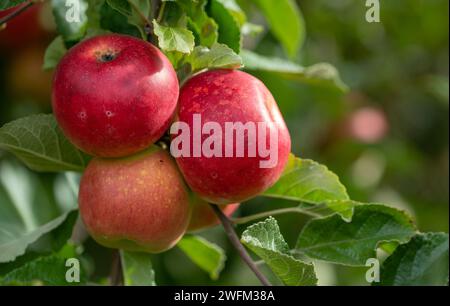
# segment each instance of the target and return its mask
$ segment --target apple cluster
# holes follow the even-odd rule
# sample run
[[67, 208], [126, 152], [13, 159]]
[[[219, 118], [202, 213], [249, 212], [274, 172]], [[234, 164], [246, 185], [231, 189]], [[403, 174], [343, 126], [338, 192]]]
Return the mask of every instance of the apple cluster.
[[[229, 216], [235, 211], [240, 203], [263, 192], [277, 181], [285, 166], [290, 150], [290, 136], [274, 99], [263, 83], [249, 74], [236, 70], [210, 70], [194, 75], [180, 88], [176, 72], [168, 59], [157, 47], [140, 39], [118, 34], [109, 34], [94, 37], [81, 42], [69, 50], [60, 62], [55, 72], [52, 94], [52, 102], [54, 113], [60, 127], [69, 140], [81, 150], [93, 156], [81, 179], [79, 194], [79, 206], [82, 219], [88, 231], [95, 240], [104, 246], [128, 250], [155, 253], [164, 251], [174, 246], [185, 233], [214, 226], [219, 222], [209, 203], [220, 205], [223, 212]], [[200, 114], [205, 122], [213, 121], [223, 125], [226, 121], [247, 122], [265, 122], [269, 128], [277, 131], [277, 164], [270, 168], [261, 168], [258, 163], [266, 157], [220, 157], [188, 156], [172, 157], [166, 146], [158, 146], [174, 121], [182, 121], [191, 127], [194, 114]]]

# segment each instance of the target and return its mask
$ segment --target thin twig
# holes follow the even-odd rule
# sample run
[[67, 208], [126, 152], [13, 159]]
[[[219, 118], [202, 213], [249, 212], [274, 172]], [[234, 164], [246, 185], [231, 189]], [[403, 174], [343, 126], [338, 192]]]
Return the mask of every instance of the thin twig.
[[236, 249], [238, 253], [242, 259], [249, 267], [264, 286], [271, 286], [270, 282], [267, 279], [264, 275], [259, 269], [249, 255], [240, 241], [235, 231], [231, 220], [214, 204], [210, 204], [213, 210], [218, 217], [221, 222], [228, 237], [231, 243]]
[[298, 213], [308, 215], [308, 216], [316, 218], [321, 217], [321, 215], [296, 207], [288, 207], [290, 208], [275, 209], [277, 210], [267, 211], [252, 215], [239, 218], [235, 218], [231, 220], [234, 224], [242, 224], [251, 222], [260, 219], [271, 216], [288, 213]]
[[157, 22], [160, 23], [161, 23], [162, 19], [164, 16], [164, 14], [166, 3], [164, 0], [160, 5], [158, 15], [156, 19]]
[[120, 251], [118, 250], [114, 250], [113, 254], [111, 271], [110, 274], [110, 285], [113, 286], [122, 286], [123, 284], [123, 277], [121, 260], [120, 255]]
[[21, 6], [17, 9], [11, 13], [1, 18], [0, 19], [0, 27], [4, 24], [8, 22], [10, 20], [16, 17], [35, 4], [33, 3], [35, 2], [29, 2]]
[[[158, 39], [154, 33], [154, 29], [153, 22], [150, 22], [146, 24], [145, 28], [145, 32], [147, 36], [147, 41], [155, 45], [158, 45]], [[156, 19], [159, 18], [160, 13], [160, 9], [163, 2], [160, 0], [155, 0], [151, 1], [151, 10], [152, 20], [156, 20], [159, 24], [160, 20]]]

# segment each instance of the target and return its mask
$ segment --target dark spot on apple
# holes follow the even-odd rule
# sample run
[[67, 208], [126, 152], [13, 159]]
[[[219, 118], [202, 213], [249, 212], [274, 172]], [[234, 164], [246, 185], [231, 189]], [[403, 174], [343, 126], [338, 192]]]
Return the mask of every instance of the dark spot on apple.
[[101, 61], [104, 62], [109, 62], [115, 59], [115, 55], [111, 53], [106, 53], [101, 55]]
[[119, 52], [116, 50], [111, 49], [107, 49], [105, 50], [101, 50], [95, 51], [95, 56], [98, 62], [105, 63], [113, 61], [118, 56]]

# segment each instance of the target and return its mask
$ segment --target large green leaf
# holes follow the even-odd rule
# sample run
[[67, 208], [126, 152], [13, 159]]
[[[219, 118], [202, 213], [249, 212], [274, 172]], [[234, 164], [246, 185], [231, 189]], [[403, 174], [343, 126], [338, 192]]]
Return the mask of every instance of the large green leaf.
[[5, 10], [12, 7], [16, 6], [25, 2], [28, 2], [28, 0], [2, 0], [0, 3], [0, 10]]
[[223, 269], [226, 258], [225, 252], [217, 245], [212, 243], [201, 237], [192, 235], [186, 235], [179, 242], [177, 245], [191, 260], [210, 275], [211, 279], [217, 279], [222, 269]]
[[291, 154], [287, 165], [279, 180], [263, 194], [265, 196], [315, 204], [320, 204], [326, 201], [339, 200], [349, 200], [345, 187], [340, 182], [338, 177], [324, 166], [317, 163], [311, 160], [305, 160], [298, 158]]
[[8, 285], [45, 285], [56, 286], [79, 285], [86, 284], [86, 279], [85, 274], [78, 260], [79, 270], [79, 282], [67, 282], [66, 275], [71, 267], [70, 265], [65, 265], [68, 263], [67, 259], [58, 255], [50, 255], [43, 257], [39, 257], [26, 263], [20, 267], [8, 273], [2, 277], [0, 277], [0, 283]]
[[35, 242], [27, 247], [27, 251], [22, 255], [15, 258], [14, 261], [10, 261], [5, 263], [0, 263], [0, 275], [4, 275], [12, 271], [21, 267], [25, 264], [37, 258], [51, 254], [60, 250], [64, 247], [71, 236], [76, 221], [78, 216], [78, 211], [75, 210], [70, 212], [64, 222], [53, 230], [43, 235]]
[[217, 23], [219, 27], [218, 31], [219, 35], [218, 42], [225, 44], [232, 49], [237, 53], [239, 53], [241, 48], [241, 34], [240, 27], [237, 21], [233, 15], [225, 6], [221, 1], [215, 0], [211, 0], [208, 8], [208, 12], [214, 19]]
[[121, 251], [120, 253], [121, 257], [121, 262], [123, 271], [124, 283], [127, 286], [155, 286], [155, 275], [152, 264], [150, 255], [145, 253]]
[[73, 6], [66, 6], [66, 0], [51, 0], [53, 12], [54, 19], [57, 26], [58, 33], [61, 34], [65, 41], [77, 41], [81, 39], [84, 35], [86, 31], [87, 27], [88, 21], [86, 13], [88, 6], [87, 0], [81, 0], [72, 2]]
[[383, 205], [371, 204], [359, 205], [354, 207], [354, 213], [351, 222], [347, 222], [343, 220], [338, 215], [334, 215], [324, 218], [311, 220], [303, 229], [298, 239], [296, 247], [296, 253], [305, 255], [311, 258], [322, 260], [339, 264], [355, 266], [364, 266], [368, 258], [376, 258], [376, 249], [382, 242], [393, 242], [406, 243], [415, 234], [416, 230], [409, 216], [403, 212]]
[[71, 171], [83, 171], [87, 164], [89, 157], [80, 151], [67, 140], [58, 126], [53, 115], [44, 115], [40, 114], [22, 118], [9, 123], [0, 128], [0, 148], [8, 151], [12, 153], [29, 167], [36, 171], [50, 172]]
[[210, 49], [206, 47], [202, 46], [195, 47], [194, 51], [189, 55], [188, 61], [191, 66], [191, 70], [194, 72], [204, 69], [216, 69], [220, 68], [225, 69], [239, 69], [242, 65], [242, 59], [231, 49], [225, 45], [216, 43]]
[[128, 22], [128, 17], [112, 7], [105, 1], [100, 7], [98, 12], [99, 16], [99, 22], [102, 29], [116, 33], [124, 34], [140, 38], [142, 38], [142, 29], [140, 29], [134, 25]]
[[286, 199], [293, 201], [301, 202], [300, 209], [315, 217], [326, 216], [333, 213], [339, 213], [343, 219], [347, 221], [351, 219], [356, 202], [350, 200], [345, 187], [340, 182], [338, 177], [324, 166], [317, 163], [311, 160], [303, 160], [291, 154], [287, 165], [279, 180], [270, 188], [263, 193], [263, 196]]
[[[57, 186], [58, 190], [54, 189], [58, 194], [53, 195], [52, 190], [39, 179], [36, 175], [20, 166], [4, 161], [0, 165], [0, 263], [12, 261], [17, 257], [24, 254], [28, 249], [38, 253], [45, 253], [57, 250], [65, 243], [70, 236], [77, 213], [72, 211], [76, 208], [76, 193], [69, 185], [69, 181], [63, 175]], [[55, 200], [60, 197], [65, 198], [65, 204]]]
[[330, 64], [326, 63], [320, 63], [307, 67], [303, 67], [290, 61], [278, 58], [270, 57], [266, 57], [247, 50], [242, 50], [240, 55], [242, 56], [246, 70], [265, 71], [276, 73], [286, 78], [294, 80], [302, 83], [334, 89], [344, 93], [348, 90], [347, 86], [343, 83], [336, 68]]
[[243, 233], [241, 239], [242, 243], [260, 257], [283, 282], [284, 284], [293, 286], [308, 285], [316, 285], [317, 281], [313, 265], [304, 262], [295, 258], [289, 254], [289, 248], [280, 232], [278, 225], [275, 219], [271, 217], [264, 221], [255, 224], [247, 228]]
[[442, 233], [428, 233], [424, 234], [419, 234], [415, 236], [406, 244], [397, 247], [393, 254], [385, 260], [381, 268], [380, 282], [379, 285], [387, 285], [391, 286], [396, 285], [402, 286], [409, 285], [448, 285], [449, 273], [449, 241], [448, 234]]
[[128, 23], [137, 27], [143, 39], [146, 39], [146, 34], [145, 27], [150, 25], [150, 0], [106, 0], [109, 5], [127, 18]]
[[159, 24], [154, 19], [153, 23], [155, 35], [158, 37], [158, 42], [159, 46], [162, 50], [166, 52], [177, 51], [183, 53], [190, 53], [194, 48], [195, 44], [194, 37], [191, 31], [184, 28], [179, 27], [163, 26]]
[[262, 11], [267, 21], [272, 32], [282, 44], [287, 53], [291, 57], [295, 57], [305, 38], [305, 28], [302, 15], [294, 0], [253, 0]]

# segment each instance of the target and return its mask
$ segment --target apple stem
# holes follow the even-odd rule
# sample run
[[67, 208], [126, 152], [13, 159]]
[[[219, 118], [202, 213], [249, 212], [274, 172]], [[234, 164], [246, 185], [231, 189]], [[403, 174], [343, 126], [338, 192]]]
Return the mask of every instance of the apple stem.
[[231, 243], [235, 248], [242, 259], [249, 267], [264, 286], [271, 286], [271, 284], [268, 280], [256, 265], [240, 241], [237, 235], [232, 222], [221, 210], [217, 205], [210, 204], [213, 210], [218, 217], [221, 222], [228, 237]]
[[158, 9], [159, 11], [156, 19], [158, 23], [161, 23], [162, 19], [163, 18], [166, 5], [166, 3], [167, 2], [163, 1], [159, 4], [159, 9]]
[[112, 265], [110, 275], [110, 285], [113, 286], [122, 286], [123, 284], [123, 277], [121, 260], [120, 255], [120, 251], [118, 250], [114, 250], [113, 253], [112, 261]]
[[24, 5], [21, 6], [17, 9], [11, 13], [1, 18], [0, 19], [0, 27], [4, 24], [8, 22], [10, 20], [19, 15], [23, 12], [29, 8], [34, 5], [34, 2], [29, 2]]

